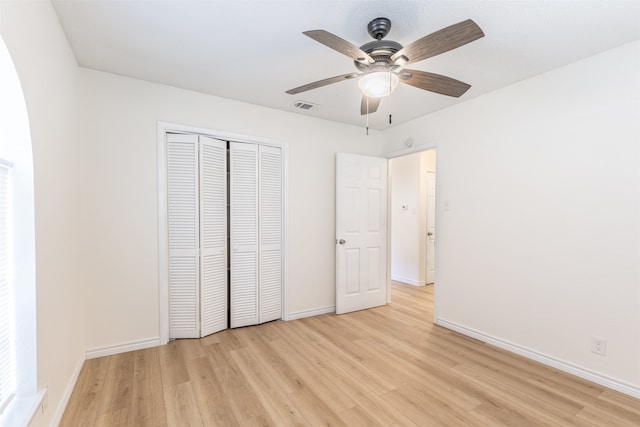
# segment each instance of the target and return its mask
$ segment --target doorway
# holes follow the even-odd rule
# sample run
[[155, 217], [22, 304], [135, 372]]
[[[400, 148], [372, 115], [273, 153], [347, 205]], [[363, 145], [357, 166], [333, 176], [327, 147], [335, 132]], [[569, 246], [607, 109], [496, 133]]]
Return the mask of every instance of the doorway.
[[390, 192], [390, 277], [393, 281], [415, 286], [422, 286], [435, 283], [435, 248], [436, 230], [435, 226], [436, 186], [436, 150], [434, 148], [390, 158]]

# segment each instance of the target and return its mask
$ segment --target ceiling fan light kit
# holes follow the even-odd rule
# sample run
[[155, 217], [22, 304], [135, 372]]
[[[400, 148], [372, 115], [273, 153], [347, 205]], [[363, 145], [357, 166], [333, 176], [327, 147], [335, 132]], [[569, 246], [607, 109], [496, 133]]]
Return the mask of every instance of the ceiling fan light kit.
[[458, 98], [469, 89], [470, 85], [449, 77], [418, 70], [403, 69], [405, 65], [429, 58], [467, 44], [484, 36], [483, 32], [473, 20], [469, 19], [434, 32], [404, 47], [400, 43], [390, 40], [383, 40], [391, 28], [391, 22], [388, 18], [380, 17], [368, 22], [368, 32], [375, 40], [359, 47], [325, 30], [313, 30], [302, 32], [307, 36], [344, 55], [353, 59], [355, 67], [362, 73], [350, 73], [313, 82], [287, 91], [291, 95], [358, 77], [358, 83], [363, 95], [361, 103], [361, 115], [376, 113], [381, 98], [389, 96], [400, 83], [406, 84], [424, 90]]
[[364, 96], [371, 97], [384, 97], [390, 95], [395, 89], [399, 83], [399, 78], [397, 74], [387, 71], [376, 71], [365, 74], [360, 77], [358, 84]]

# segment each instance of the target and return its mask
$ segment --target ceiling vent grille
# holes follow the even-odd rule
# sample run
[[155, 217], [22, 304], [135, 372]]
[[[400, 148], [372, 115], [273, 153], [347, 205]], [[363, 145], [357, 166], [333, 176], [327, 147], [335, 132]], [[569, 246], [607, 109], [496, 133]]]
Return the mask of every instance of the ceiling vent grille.
[[296, 101], [293, 105], [294, 108], [296, 108], [308, 111], [310, 110], [317, 109], [319, 105], [304, 101]]

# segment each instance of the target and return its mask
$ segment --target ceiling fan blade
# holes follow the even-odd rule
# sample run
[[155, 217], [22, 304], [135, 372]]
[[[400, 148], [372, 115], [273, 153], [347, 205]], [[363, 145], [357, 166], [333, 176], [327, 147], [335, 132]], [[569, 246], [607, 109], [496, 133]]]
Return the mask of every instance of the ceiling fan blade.
[[286, 91], [286, 93], [291, 94], [295, 94], [303, 92], [331, 84], [350, 79], [357, 77], [361, 74], [357, 73], [349, 73], [342, 75], [333, 77], [310, 83]]
[[359, 62], [368, 63], [373, 63], [374, 61], [368, 54], [355, 45], [335, 35], [324, 30], [312, 30], [303, 32], [305, 35], [324, 45], [337, 51]]
[[[403, 69], [400, 75], [400, 82], [406, 84], [425, 90], [453, 97], [459, 97], [467, 91], [471, 86], [463, 82], [442, 75], [416, 70]], [[406, 75], [410, 73], [410, 77]]]
[[[368, 97], [363, 95], [361, 103], [361, 115], [364, 115], [376, 112], [380, 103], [382, 97]], [[366, 104], [368, 99], [368, 105]]]
[[468, 19], [430, 34], [406, 46], [391, 56], [390, 60], [394, 61], [404, 56], [407, 60], [402, 64], [407, 64], [417, 62], [440, 54], [459, 47], [471, 42], [484, 36], [484, 34], [477, 24], [473, 20]]

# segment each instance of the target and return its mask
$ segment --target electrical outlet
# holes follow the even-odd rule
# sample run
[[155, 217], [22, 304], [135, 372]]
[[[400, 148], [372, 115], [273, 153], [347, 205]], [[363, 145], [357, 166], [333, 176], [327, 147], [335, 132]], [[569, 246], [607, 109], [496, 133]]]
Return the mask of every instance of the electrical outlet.
[[604, 356], [606, 355], [606, 345], [607, 341], [605, 339], [593, 336], [592, 335], [591, 344], [591, 351], [594, 353]]

